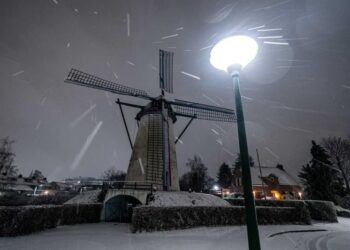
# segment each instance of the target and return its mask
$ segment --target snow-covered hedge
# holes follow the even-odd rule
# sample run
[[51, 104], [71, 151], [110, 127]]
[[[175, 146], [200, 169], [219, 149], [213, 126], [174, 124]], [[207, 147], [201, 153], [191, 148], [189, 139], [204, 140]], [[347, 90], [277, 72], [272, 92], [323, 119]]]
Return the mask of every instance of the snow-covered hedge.
[[43, 206], [30, 206], [4, 207], [0, 207], [0, 236], [13, 236], [29, 234], [34, 232], [39, 231], [50, 228], [54, 228], [58, 224], [61, 217], [61, 206], [51, 205], [45, 205]]
[[341, 199], [340, 206], [343, 208], [350, 210], [350, 195], [348, 195], [346, 196]]
[[79, 224], [84, 223], [96, 223], [100, 221], [100, 217], [103, 205], [101, 204], [103, 203], [97, 203], [93, 204], [65, 204], [62, 208], [61, 225]]
[[[306, 207], [309, 211], [312, 220], [316, 220], [328, 222], [337, 222], [337, 219], [335, 207], [333, 203], [328, 201], [305, 200], [255, 200], [256, 206], [283, 207]], [[244, 206], [244, 199], [228, 199], [227, 201], [234, 206]]]
[[29, 234], [35, 232], [44, 230], [50, 228], [54, 228], [58, 225], [88, 223], [95, 223], [100, 221], [100, 216], [102, 208], [102, 204], [82, 204], [78, 205], [74, 204], [68, 204], [64, 205], [53, 205], [31, 206], [18, 206], [10, 207], [6, 206], [0, 207], [0, 236], [13, 236]]
[[[216, 207], [212, 206], [204, 207], [156, 207], [143, 206], [134, 208], [132, 220], [132, 232], [145, 231], [154, 231], [189, 228], [193, 227], [202, 226], [240, 225], [245, 224], [245, 211], [244, 207]], [[269, 207], [259, 207], [257, 210], [258, 224], [312, 224], [307, 209], [300, 210], [295, 207], [291, 208]]]
[[305, 202], [310, 213], [312, 219], [321, 221], [330, 222], [338, 222], [337, 218], [336, 209], [334, 203], [329, 201], [328, 201], [307, 200], [303, 202]]

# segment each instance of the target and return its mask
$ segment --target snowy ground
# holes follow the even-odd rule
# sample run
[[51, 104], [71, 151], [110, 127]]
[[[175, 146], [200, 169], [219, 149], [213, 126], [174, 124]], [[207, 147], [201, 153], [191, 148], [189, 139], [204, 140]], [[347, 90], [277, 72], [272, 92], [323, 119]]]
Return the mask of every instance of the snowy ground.
[[[134, 234], [130, 233], [128, 224], [104, 223], [90, 224], [70, 226], [63, 226], [50, 230], [27, 236], [12, 238], [0, 238], [0, 250], [14, 250], [29, 249], [42, 250], [46, 249], [55, 250], [61, 249], [70, 250], [107, 250], [111, 249], [132, 250], [167, 249], [165, 250], [182, 249], [187, 249], [214, 250], [226, 249], [234, 250], [247, 249], [247, 241], [245, 227], [240, 226], [201, 228], [173, 231]], [[261, 226], [260, 231], [262, 246], [262, 250], [288, 250], [303, 249], [314, 250], [346, 250], [350, 249], [350, 219], [339, 218], [340, 223], [332, 224], [316, 224], [312, 226], [298, 226], [294, 225], [274, 226]], [[322, 229], [328, 231], [310, 232], [287, 233], [270, 237], [272, 234], [292, 230], [318, 230]]]

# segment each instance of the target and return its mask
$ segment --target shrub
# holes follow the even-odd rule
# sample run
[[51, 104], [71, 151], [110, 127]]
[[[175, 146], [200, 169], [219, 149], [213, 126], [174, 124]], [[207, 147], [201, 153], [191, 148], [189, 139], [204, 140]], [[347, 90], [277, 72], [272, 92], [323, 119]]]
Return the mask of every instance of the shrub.
[[326, 201], [306, 200], [305, 202], [310, 213], [312, 219], [317, 220], [329, 222], [338, 222], [337, 217], [336, 210], [333, 202], [327, 201]]
[[56, 227], [58, 223], [61, 216], [61, 206], [23, 206], [19, 207], [0, 207], [0, 236], [14, 236], [28, 234], [50, 228]]
[[341, 207], [346, 209], [350, 209], [350, 195], [346, 195], [348, 196], [343, 197], [340, 203], [340, 205]]
[[[245, 211], [244, 207], [154, 207], [143, 206], [134, 208], [132, 220], [132, 232], [143, 231], [154, 231], [195, 227], [200, 226], [236, 225], [241, 225], [245, 223]], [[307, 209], [297, 211], [297, 208], [263, 207], [259, 207], [257, 210], [258, 224], [312, 224]]]
[[71, 193], [60, 193], [53, 195], [30, 196], [19, 195], [19, 194], [12, 192], [14, 193], [8, 193], [4, 196], [0, 196], [0, 206], [16, 206], [37, 205], [45, 205], [49, 204], [56, 205], [60, 205], [67, 201], [76, 195], [77, 194]]
[[[260, 206], [267, 207], [265, 206], [276, 207], [296, 207], [300, 209], [308, 209], [312, 220], [318, 220], [328, 222], [337, 222], [336, 211], [333, 202], [328, 201], [298, 200], [255, 200], [256, 206]], [[234, 206], [244, 206], [244, 199], [228, 199], [227, 201]]]
[[53, 205], [31, 206], [15, 206], [11, 207], [7, 206], [0, 207], [0, 236], [15, 236], [28, 234], [46, 229], [55, 227], [59, 224], [63, 225], [66, 224], [91, 223], [95, 223], [100, 221], [100, 216], [102, 208], [102, 204], [82, 204], [80, 205], [72, 204], [66, 205]]
[[96, 203], [92, 204], [64, 204], [62, 207], [62, 213], [61, 224], [63, 225], [67, 225], [85, 223], [96, 223], [100, 221], [101, 212], [102, 210], [103, 204], [99, 203]]

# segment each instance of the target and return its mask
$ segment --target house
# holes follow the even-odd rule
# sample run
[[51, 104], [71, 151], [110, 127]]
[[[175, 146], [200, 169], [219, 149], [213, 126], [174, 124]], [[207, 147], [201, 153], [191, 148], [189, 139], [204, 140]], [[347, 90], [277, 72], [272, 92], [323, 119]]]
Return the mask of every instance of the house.
[[[275, 199], [279, 200], [288, 199], [302, 199], [302, 189], [298, 182], [284, 169], [282, 165], [278, 165], [275, 167], [261, 167], [261, 171], [259, 167], [250, 167], [251, 174], [253, 194], [256, 199], [261, 199], [265, 197], [268, 199]], [[241, 169], [237, 167], [233, 172], [233, 184], [230, 192], [243, 192]]]

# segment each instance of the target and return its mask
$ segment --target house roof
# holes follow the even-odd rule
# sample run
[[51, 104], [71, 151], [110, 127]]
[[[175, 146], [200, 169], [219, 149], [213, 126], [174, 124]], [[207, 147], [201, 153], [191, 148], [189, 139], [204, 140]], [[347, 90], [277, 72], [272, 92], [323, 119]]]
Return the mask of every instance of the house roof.
[[33, 191], [33, 190], [30, 186], [24, 185], [7, 185], [7, 189], [9, 190], [20, 191]]
[[[268, 175], [273, 174], [278, 177], [279, 184], [284, 185], [299, 185], [299, 184], [295, 179], [294, 177], [293, 177], [284, 170], [282, 170], [276, 167], [261, 167], [262, 176], [265, 177], [270, 176]], [[261, 181], [259, 167], [251, 167], [250, 169], [251, 171], [252, 185], [261, 185]]]

